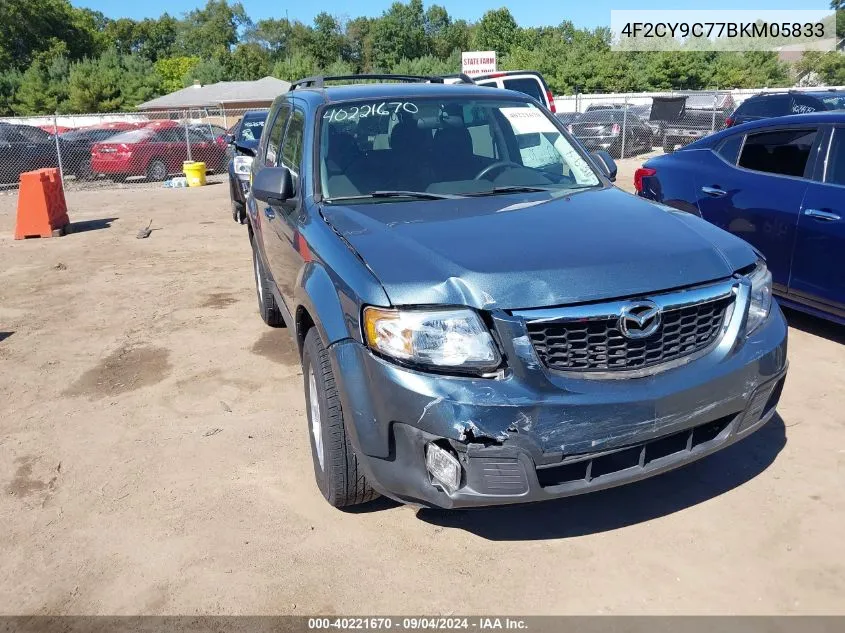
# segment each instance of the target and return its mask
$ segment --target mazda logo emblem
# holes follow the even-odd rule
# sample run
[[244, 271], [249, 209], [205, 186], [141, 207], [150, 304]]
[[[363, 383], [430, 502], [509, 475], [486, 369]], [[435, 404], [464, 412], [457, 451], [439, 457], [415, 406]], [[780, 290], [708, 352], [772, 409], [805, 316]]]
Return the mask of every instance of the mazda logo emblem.
[[659, 328], [661, 321], [661, 313], [660, 309], [654, 302], [648, 301], [638, 301], [626, 305], [622, 308], [619, 320], [619, 329], [625, 337], [632, 339], [639, 339], [647, 337], [653, 334]]

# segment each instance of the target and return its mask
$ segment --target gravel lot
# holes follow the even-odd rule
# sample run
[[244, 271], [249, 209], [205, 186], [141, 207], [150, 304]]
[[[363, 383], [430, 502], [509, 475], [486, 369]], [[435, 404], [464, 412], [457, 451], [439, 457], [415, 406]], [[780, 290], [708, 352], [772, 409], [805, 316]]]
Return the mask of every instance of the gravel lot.
[[[286, 331], [265, 329], [256, 311], [250, 255], [244, 227], [231, 223], [226, 185], [216, 184], [197, 190], [136, 186], [68, 192], [70, 214], [80, 231], [59, 239], [13, 241], [15, 192], [0, 195], [0, 525], [0, 614], [357, 614], [834, 613], [845, 614], [845, 491], [845, 329], [789, 312], [791, 369], [777, 418], [753, 437], [699, 463], [648, 481], [584, 497], [523, 507], [456, 512], [419, 511], [382, 501], [356, 512], [337, 512], [323, 501], [313, 479], [299, 361]], [[636, 161], [620, 164], [619, 184], [628, 187]], [[136, 231], [153, 219], [150, 239], [135, 240]]]

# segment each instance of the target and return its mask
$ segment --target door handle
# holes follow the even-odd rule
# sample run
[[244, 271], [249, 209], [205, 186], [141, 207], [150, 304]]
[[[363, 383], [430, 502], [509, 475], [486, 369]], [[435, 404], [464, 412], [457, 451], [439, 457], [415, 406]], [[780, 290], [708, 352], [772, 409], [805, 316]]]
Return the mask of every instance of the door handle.
[[267, 219], [274, 219], [276, 214], [274, 210], [270, 207], [265, 205], [264, 210], [264, 214]]
[[815, 209], [804, 209], [804, 215], [814, 218], [818, 220], [827, 222], [840, 220], [841, 216], [835, 213], [827, 211]]
[[725, 196], [727, 192], [717, 187], [709, 186], [705, 186], [701, 188], [702, 192], [710, 196], [717, 197]]

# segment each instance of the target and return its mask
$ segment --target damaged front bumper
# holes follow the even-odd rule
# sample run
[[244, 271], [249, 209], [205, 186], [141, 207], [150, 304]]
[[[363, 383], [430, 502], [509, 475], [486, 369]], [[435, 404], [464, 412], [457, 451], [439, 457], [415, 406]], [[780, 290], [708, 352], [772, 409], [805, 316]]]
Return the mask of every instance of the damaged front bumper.
[[[521, 360], [500, 379], [441, 376], [401, 367], [376, 356], [358, 342], [347, 338], [328, 348], [343, 408], [348, 435], [371, 484], [382, 494], [406, 503], [449, 508], [530, 502], [579, 494], [638, 480], [681, 466], [725, 447], [757, 430], [774, 415], [786, 372], [786, 323], [776, 305], [769, 318], [750, 338], [737, 342], [730, 354], [706, 356], [688, 364], [648, 376], [621, 380], [595, 380], [571, 377], [549, 371], [529, 357], [520, 323], [506, 316], [495, 323], [510, 356]], [[425, 448], [430, 441], [455, 453], [462, 467], [460, 488], [450, 494], [434, 481], [426, 469]]]

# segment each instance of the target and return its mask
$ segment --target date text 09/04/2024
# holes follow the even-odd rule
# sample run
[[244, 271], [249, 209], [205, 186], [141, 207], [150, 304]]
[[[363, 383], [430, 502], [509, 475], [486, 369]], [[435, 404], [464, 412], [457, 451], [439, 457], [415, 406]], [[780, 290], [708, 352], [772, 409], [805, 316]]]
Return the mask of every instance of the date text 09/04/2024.
[[314, 631], [319, 630], [446, 630], [527, 630], [527, 624], [524, 619], [507, 617], [429, 617], [422, 616], [396, 618], [384, 617], [308, 618], [308, 630]]

